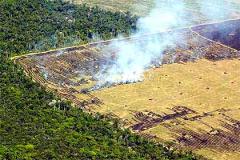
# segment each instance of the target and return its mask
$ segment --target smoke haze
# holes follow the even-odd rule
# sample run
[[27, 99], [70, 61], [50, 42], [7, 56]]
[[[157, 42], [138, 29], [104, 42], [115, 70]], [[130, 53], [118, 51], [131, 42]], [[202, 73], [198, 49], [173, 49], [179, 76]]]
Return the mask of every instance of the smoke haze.
[[[184, 38], [173, 34], [162, 36], [156, 34], [148, 37], [146, 36], [144, 40], [128, 41], [114, 41], [104, 49], [104, 53], [107, 57], [111, 57], [110, 51], [114, 50], [116, 52], [114, 54], [115, 58], [108, 63], [104, 65], [99, 73], [95, 77], [98, 81], [96, 87], [100, 87], [113, 84], [125, 83], [129, 83], [133, 82], [142, 81], [144, 77], [143, 76], [146, 69], [151, 67], [152, 61], [158, 59], [160, 66], [162, 59], [163, 55], [163, 51], [167, 49], [169, 46], [173, 47], [176, 42], [185, 40]], [[155, 8], [151, 10], [148, 15], [139, 19], [137, 25], [137, 32], [132, 34], [131, 36], [140, 36], [140, 35], [156, 33], [166, 31], [173, 28], [179, 28], [187, 25], [191, 23], [191, 17], [188, 16], [186, 4], [184, 0], [171, 0], [159, 1], [155, 0]], [[200, 10], [201, 14], [205, 16], [209, 19], [215, 20], [226, 16], [229, 14], [226, 9], [227, 7], [229, 10], [230, 5], [225, 4], [223, 0], [202, 0], [200, 1], [196, 1]], [[225, 9], [223, 13], [223, 8]]]

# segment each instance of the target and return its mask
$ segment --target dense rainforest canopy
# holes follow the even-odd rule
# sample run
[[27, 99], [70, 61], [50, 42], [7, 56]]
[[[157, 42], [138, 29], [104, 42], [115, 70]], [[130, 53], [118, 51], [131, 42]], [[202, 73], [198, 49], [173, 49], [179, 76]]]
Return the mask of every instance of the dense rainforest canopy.
[[[136, 28], [137, 17], [132, 16], [128, 13], [114, 13], [96, 8], [90, 8], [85, 5], [75, 5], [60, 1], [38, 0], [1, 0], [0, 3], [0, 159], [196, 159], [196, 157], [190, 153], [180, 153], [174, 150], [171, 150], [161, 145], [132, 133], [128, 130], [121, 129], [117, 120], [107, 118], [100, 115], [92, 115], [85, 113], [80, 109], [71, 107], [71, 103], [62, 101], [51, 93], [46, 92], [39, 84], [32, 82], [30, 78], [26, 77], [21, 67], [10, 60], [12, 56], [40, 50], [46, 50], [51, 48], [74, 44], [85, 43], [93, 40], [95, 36], [100, 38], [107, 39], [120, 34], [127, 34]], [[53, 100], [58, 100], [54, 107], [50, 107], [49, 104]]]
[[2, 0], [0, 3], [0, 46], [1, 50], [8, 51], [11, 53], [22, 53], [31, 50], [44, 50], [51, 48], [67, 45], [71, 45], [74, 43], [85, 43], [90, 40], [96, 38], [108, 39], [119, 34], [126, 34], [136, 29], [136, 25], [137, 17], [122, 13], [119, 12], [113, 13], [109, 11], [104, 11], [98, 7], [90, 8], [85, 5], [77, 5], [66, 3], [61, 1], [25, 0]]

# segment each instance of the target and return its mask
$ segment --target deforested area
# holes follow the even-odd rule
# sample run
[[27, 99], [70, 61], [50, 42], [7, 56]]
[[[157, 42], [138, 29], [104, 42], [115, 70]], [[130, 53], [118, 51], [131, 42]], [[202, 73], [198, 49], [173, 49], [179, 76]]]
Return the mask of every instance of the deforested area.
[[[239, 61], [240, 55], [239, 51], [218, 41], [214, 41], [203, 36], [196, 29], [202, 25], [188, 28], [124, 39], [107, 41], [46, 52], [41, 53], [18, 58], [16, 61], [22, 65], [25, 71], [33, 80], [62, 97], [73, 102], [75, 106], [84, 110], [95, 114], [98, 112], [105, 115], [119, 119], [122, 125], [143, 136], [152, 139], [160, 139], [160, 141], [170, 141], [174, 140], [179, 146], [193, 149], [198, 153], [202, 154], [208, 157], [215, 158], [222, 155], [222, 151], [228, 152], [232, 157], [236, 156], [239, 149], [238, 122], [239, 109], [235, 107], [238, 103], [236, 100], [238, 91], [237, 87], [239, 84]], [[153, 59], [144, 74], [144, 80], [134, 82], [128, 81], [119, 83], [110, 81], [104, 84], [98, 82], [99, 80], [97, 76], [104, 66], [111, 66], [116, 58], [117, 51], [112, 45], [113, 43], [144, 44], [148, 41], [154, 40], [157, 36], [165, 39], [166, 35], [174, 35], [174, 37], [181, 37], [181, 41], [173, 41], [163, 52], [162, 57], [157, 57]], [[231, 31], [232, 27], [227, 27], [240, 21], [238, 20], [224, 22], [226, 30]], [[219, 24], [213, 23], [204, 26], [208, 28], [214, 27]], [[212, 155], [212, 151], [217, 152], [219, 155]], [[209, 118], [213, 123], [209, 124]], [[226, 91], [230, 91], [228, 96]], [[210, 109], [205, 108], [210, 105]], [[230, 118], [234, 112], [234, 117]], [[197, 129], [192, 129], [193, 125]], [[224, 140], [218, 141], [224, 137]], [[223, 144], [225, 148], [221, 147]]]
[[[186, 6], [186, 10], [185, 11], [190, 13], [192, 14], [186, 14], [187, 18], [191, 18], [195, 19], [191, 22], [194, 23], [198, 23], [199, 21], [206, 20], [213, 17], [219, 19], [226, 19], [226, 13], [230, 13], [231, 11], [231, 18], [233, 18], [238, 13], [239, 9], [240, 2], [237, 0], [221, 0], [217, 1], [211, 0], [212, 1], [206, 0], [182, 0], [179, 2], [183, 2]], [[128, 11], [136, 15], [139, 15], [144, 16], [148, 14], [150, 10], [154, 7], [156, 1], [154, 0], [120, 0], [122, 1], [114, 0], [69, 0], [70, 2], [78, 4], [83, 4], [85, 3], [91, 6], [98, 6], [107, 10], [124, 12]], [[165, 0], [158, 0], [158, 2], [159, 6], [163, 6], [166, 5], [167, 1]], [[208, 13], [202, 13], [201, 10], [204, 10], [210, 12]], [[212, 6], [216, 9], [212, 12]], [[209, 17], [205, 16], [207, 14], [211, 15]], [[200, 7], [204, 5], [203, 9]], [[217, 14], [220, 16], [215, 16]], [[223, 11], [225, 12], [220, 12]]]
[[[44, 84], [49, 82], [57, 88], [59, 86], [65, 88], [74, 93], [74, 89], [70, 87], [76, 87], [89, 90], [94, 90], [103, 87], [109, 87], [118, 83], [119, 82], [105, 81], [105, 85], [98, 82], [102, 80], [98, 78], [99, 73], [103, 73], [107, 70], [103, 67], [111, 67], [116, 59], [118, 48], [112, 47], [112, 44], [117, 44], [126, 43], [136, 45], [152, 42], [156, 39], [166, 39], [170, 36], [177, 37], [182, 41], [173, 41], [167, 45], [166, 50], [159, 49], [158, 53], [162, 55], [151, 60], [149, 64], [148, 68], [155, 67], [159, 67], [164, 64], [179, 63], [193, 62], [203, 58], [213, 61], [219, 60], [239, 58], [240, 54], [238, 50], [219, 42], [217, 39], [212, 40], [207, 37], [201, 35], [202, 33], [194, 30], [202, 26], [195, 26], [188, 28], [174, 30], [157, 34], [153, 34], [131, 38], [125, 39], [108, 41], [96, 43], [91, 43], [87, 45], [40, 53], [41, 54], [32, 55], [18, 59], [19, 62], [23, 64], [26, 72], [33, 75], [42, 75], [38, 80]], [[209, 24], [207, 28], [214, 28], [215, 24]], [[234, 24], [240, 21], [239, 20], [231, 21]], [[131, 80], [119, 83], [126, 83], [131, 82]], [[230, 33], [232, 28], [228, 28]], [[227, 20], [226, 25], [230, 24]], [[75, 92], [80, 92], [76, 90]], [[97, 86], [102, 85], [104, 86]]]
[[206, 25], [201, 25], [197, 27], [194, 27], [193, 30], [194, 30], [200, 34], [214, 41], [217, 41], [221, 43], [236, 49], [239, 50], [240, 48], [240, 41], [239, 43], [240, 35], [240, 31], [239, 26], [238, 28], [240, 22], [235, 20], [234, 20], [227, 22], [223, 22], [215, 24], [210, 26]]

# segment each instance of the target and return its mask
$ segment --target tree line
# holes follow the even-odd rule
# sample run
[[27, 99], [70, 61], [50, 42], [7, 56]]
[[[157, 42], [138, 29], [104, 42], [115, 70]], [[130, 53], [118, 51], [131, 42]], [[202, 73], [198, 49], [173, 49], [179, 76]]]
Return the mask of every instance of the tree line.
[[119, 34], [128, 34], [136, 29], [137, 16], [133, 16], [129, 13], [125, 13], [105, 11], [97, 7], [91, 8], [85, 5], [76, 5], [57, 0], [59, 1], [47, 1], [41, 0], [37, 1], [31, 0], [4, 0], [0, 2], [0, 45], [1, 50], [6, 52], [18, 54], [30, 51], [45, 50], [50, 48], [61, 47], [68, 45], [85, 43], [92, 40], [95, 37], [106, 39], [113, 37]]

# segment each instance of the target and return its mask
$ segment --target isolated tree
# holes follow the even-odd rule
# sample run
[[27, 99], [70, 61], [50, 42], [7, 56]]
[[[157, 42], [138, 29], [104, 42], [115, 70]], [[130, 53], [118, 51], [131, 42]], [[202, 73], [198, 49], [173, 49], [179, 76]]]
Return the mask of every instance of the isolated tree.
[[64, 33], [59, 31], [56, 31], [56, 37], [57, 41], [56, 45], [57, 47], [61, 47], [64, 46]]

